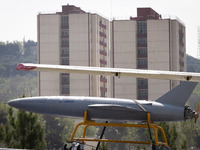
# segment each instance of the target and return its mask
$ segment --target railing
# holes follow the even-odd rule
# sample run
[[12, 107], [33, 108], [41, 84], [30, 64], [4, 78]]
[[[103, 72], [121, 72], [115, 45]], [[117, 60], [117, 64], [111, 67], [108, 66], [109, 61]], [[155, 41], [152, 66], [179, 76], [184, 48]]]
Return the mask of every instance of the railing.
[[101, 55], [107, 56], [107, 52], [104, 50], [100, 50], [100, 54], [103, 54]]
[[107, 79], [106, 78], [101, 76], [100, 79], [101, 82], [107, 83]]
[[106, 25], [102, 24], [102, 22], [99, 22], [99, 26], [105, 29], [106, 29]]
[[105, 60], [100, 59], [100, 64], [102, 64], [107, 65], [107, 61]]

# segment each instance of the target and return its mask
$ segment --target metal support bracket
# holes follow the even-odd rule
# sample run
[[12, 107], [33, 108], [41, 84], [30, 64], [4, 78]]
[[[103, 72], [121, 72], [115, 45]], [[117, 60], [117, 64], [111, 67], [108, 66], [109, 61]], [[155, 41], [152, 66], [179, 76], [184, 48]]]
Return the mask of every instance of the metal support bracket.
[[[150, 122], [150, 113], [147, 113], [147, 123], [145, 124], [130, 124], [112, 123], [97, 123], [94, 121], [87, 120], [87, 111], [85, 111], [84, 116], [84, 121], [76, 125], [73, 132], [71, 137], [69, 141], [70, 142], [76, 141], [80, 141], [80, 143], [84, 143], [86, 141], [103, 142], [108, 142], [125, 143], [142, 144], [152, 144], [152, 141], [129, 141], [119, 140], [101, 139], [87, 138], [85, 137], [86, 133], [87, 127], [91, 126], [95, 126], [112, 127], [126, 127], [143, 128], [151, 128], [154, 130], [154, 134], [155, 144], [156, 146], [160, 146], [162, 145], [168, 148], [169, 148], [169, 145], [168, 145], [166, 136], [164, 131], [161, 127], [156, 125], [156, 124]], [[80, 126], [83, 125], [85, 126], [84, 129], [83, 133], [82, 138], [74, 138], [76, 132], [79, 126]], [[158, 136], [157, 132], [158, 128], [160, 130], [163, 136], [164, 142], [159, 142], [158, 140]]]

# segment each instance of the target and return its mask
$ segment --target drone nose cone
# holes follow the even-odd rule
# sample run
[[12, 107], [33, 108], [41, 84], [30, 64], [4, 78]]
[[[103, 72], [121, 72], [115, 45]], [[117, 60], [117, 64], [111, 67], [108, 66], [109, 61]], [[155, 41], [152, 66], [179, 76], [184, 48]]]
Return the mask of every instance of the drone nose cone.
[[32, 102], [31, 98], [18, 98], [20, 99], [15, 99], [8, 102], [8, 106], [9, 105], [12, 107], [23, 110], [28, 110], [31, 106]]
[[8, 106], [9, 105], [12, 107], [22, 110], [29, 111], [33, 112], [38, 109], [38, 106], [37, 99], [29, 98], [20, 98], [18, 99], [12, 100], [8, 102]]
[[15, 108], [21, 109], [22, 105], [20, 101], [21, 100], [15, 99], [17, 100], [12, 100], [8, 102], [8, 105]]
[[[45, 97], [27, 97], [25, 98], [21, 98], [9, 101], [8, 104], [9, 105], [12, 107], [22, 110], [23, 110], [31, 112], [39, 113], [43, 113], [47, 111], [48, 111], [52, 110], [47, 107], [49, 106], [47, 102], [49, 100]], [[54, 106], [51, 102], [50, 105], [50, 106]]]

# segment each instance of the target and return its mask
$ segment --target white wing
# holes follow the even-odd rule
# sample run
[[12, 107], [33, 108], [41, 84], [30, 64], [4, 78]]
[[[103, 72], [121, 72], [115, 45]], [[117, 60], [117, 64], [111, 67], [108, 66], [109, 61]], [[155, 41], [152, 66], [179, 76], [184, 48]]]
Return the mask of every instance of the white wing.
[[150, 70], [132, 69], [114, 68], [94, 67], [74, 66], [54, 65], [39, 64], [21, 63], [23, 64], [18, 64], [18, 66], [16, 68], [17, 70], [32, 71], [52, 72], [69, 73], [89, 74], [102, 75], [118, 76], [119, 77], [124, 76], [140, 78], [159, 79], [174, 80], [185, 81], [200, 82], [200, 73], [183, 72], [167, 71]]

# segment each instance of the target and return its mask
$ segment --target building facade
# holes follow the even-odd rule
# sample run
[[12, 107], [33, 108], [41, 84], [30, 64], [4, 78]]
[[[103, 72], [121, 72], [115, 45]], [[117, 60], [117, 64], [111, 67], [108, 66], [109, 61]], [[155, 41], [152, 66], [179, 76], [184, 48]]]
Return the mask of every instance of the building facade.
[[[70, 65], [124, 68], [177, 71], [185, 71], [186, 67], [185, 60], [185, 27], [178, 20], [166, 19], [162, 19], [160, 15], [150, 8], [137, 8], [137, 17], [131, 17], [130, 20], [114, 20], [110, 22], [97, 14], [87, 13], [77, 7], [71, 5], [62, 6], [62, 12], [58, 12], [54, 14], [38, 14], [38, 63], [45, 64]], [[41, 72], [39, 75], [39, 95], [65, 95], [88, 96], [114, 97], [123, 98], [146, 99], [154, 100], [162, 95], [178, 84], [178, 82], [165, 80], [155, 80], [139, 79], [125, 77], [121, 78], [115, 77], [72, 74], [48, 73]]]
[[[137, 17], [130, 17], [130, 20], [113, 20], [111, 23], [111, 47], [112, 61], [113, 67], [120, 68], [144, 69], [155, 70], [178, 71], [185, 71], [186, 69], [185, 58], [186, 60], [185, 47], [185, 26], [176, 20], [166, 19], [162, 19], [160, 15], [151, 8], [137, 8]], [[114, 97], [124, 98], [147, 99], [154, 100], [162, 95], [178, 84], [178, 82], [165, 80], [142, 79], [140, 78], [136, 79], [127, 77], [122, 79], [114, 78]]]
[[[109, 67], [109, 21], [106, 19], [96, 14], [87, 13], [79, 8], [72, 5], [62, 6], [62, 12], [58, 12], [54, 14], [38, 14], [38, 63], [45, 64], [67, 65], [82, 66], [88, 66]], [[110, 90], [110, 77], [89, 75], [85, 75], [60, 73], [55, 73], [39, 72], [39, 95], [43, 96], [46, 95], [68, 95], [89, 96], [93, 96], [112, 97]]]

